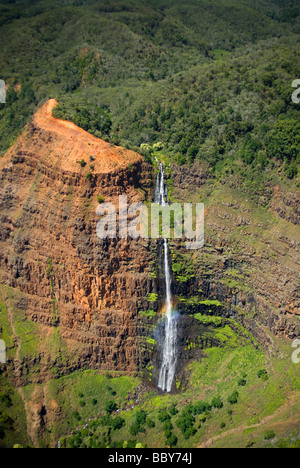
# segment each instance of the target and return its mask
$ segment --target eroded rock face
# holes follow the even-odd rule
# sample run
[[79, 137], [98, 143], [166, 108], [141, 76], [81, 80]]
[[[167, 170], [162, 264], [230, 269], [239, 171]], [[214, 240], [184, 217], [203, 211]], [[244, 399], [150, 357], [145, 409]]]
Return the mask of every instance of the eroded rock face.
[[[138, 369], [141, 358], [138, 343], [136, 320], [139, 304], [153, 288], [149, 273], [150, 255], [147, 242], [110, 239], [101, 240], [96, 235], [98, 196], [103, 197], [105, 201], [117, 204], [119, 195], [128, 195], [128, 204], [142, 200], [147, 190], [151, 190], [152, 178], [149, 168], [138, 154], [109, 144], [95, 138], [68, 122], [63, 122], [52, 118], [51, 111], [56, 102], [50, 100], [37, 113], [20, 138], [0, 162], [0, 283], [21, 293], [16, 305], [18, 310], [23, 311], [29, 321], [37, 325], [35, 339], [40, 340], [37, 352], [23, 356], [19, 363], [19, 378], [24, 380], [32, 367], [38, 369], [38, 380], [43, 381], [55, 365], [59, 375], [78, 369], [96, 368], [134, 372]], [[60, 335], [62, 352], [54, 354], [43, 346], [43, 337], [54, 334]], [[83, 159], [87, 165], [79, 163]]]
[[[204, 248], [191, 254], [186, 252], [182, 242], [174, 243], [175, 261], [181, 263], [182, 268], [181, 277], [185, 276], [187, 263], [193, 274], [192, 278], [187, 277], [183, 282], [175, 278], [174, 285], [174, 294], [185, 299], [199, 297], [199, 304], [183, 303], [181, 307], [185, 313], [197, 313], [219, 315], [230, 317], [239, 322], [270, 352], [274, 351], [272, 336], [277, 336], [293, 339], [300, 335], [300, 323], [299, 319], [300, 309], [299, 276], [300, 270], [299, 192], [292, 193], [282, 187], [272, 186], [267, 187], [271, 194], [269, 208], [265, 208], [255, 205], [247, 195], [237, 189], [234, 183], [226, 185], [225, 180], [222, 190], [216, 190], [214, 183], [200, 166], [196, 165], [186, 173], [188, 184], [182, 184], [182, 169], [174, 164], [172, 168], [172, 175], [174, 182], [173, 194], [175, 198], [184, 201], [202, 202], [205, 197], [205, 243]], [[219, 301], [223, 307], [213, 308], [208, 302], [215, 300]], [[208, 306], [203, 303], [207, 300]]]

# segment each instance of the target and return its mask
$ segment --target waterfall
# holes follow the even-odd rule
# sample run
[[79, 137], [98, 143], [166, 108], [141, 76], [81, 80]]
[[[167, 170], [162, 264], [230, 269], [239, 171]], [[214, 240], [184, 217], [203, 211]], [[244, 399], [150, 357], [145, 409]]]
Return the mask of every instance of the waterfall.
[[[163, 359], [160, 371], [158, 385], [164, 392], [171, 392], [173, 381], [175, 373], [177, 358], [176, 344], [177, 340], [177, 324], [176, 319], [173, 313], [171, 286], [171, 278], [169, 260], [169, 247], [166, 237], [163, 241], [164, 254], [163, 259], [165, 280], [166, 292], [165, 306], [166, 310], [163, 349]], [[155, 203], [159, 203], [162, 207], [168, 205], [168, 198], [165, 180], [164, 168], [162, 164], [160, 164], [160, 174], [158, 174], [155, 195]]]

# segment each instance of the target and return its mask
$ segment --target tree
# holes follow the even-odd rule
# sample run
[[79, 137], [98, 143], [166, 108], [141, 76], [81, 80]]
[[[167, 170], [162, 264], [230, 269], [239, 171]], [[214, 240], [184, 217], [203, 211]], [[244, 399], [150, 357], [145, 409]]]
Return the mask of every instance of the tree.
[[271, 440], [275, 438], [276, 436], [277, 435], [273, 432], [275, 431], [269, 430], [265, 432], [264, 435], [264, 439], [267, 440]]
[[170, 406], [168, 410], [171, 415], [173, 416], [177, 415], [179, 411], [177, 409], [175, 405], [171, 405], [173, 406]]
[[223, 407], [223, 403], [221, 399], [222, 398], [216, 397], [212, 400], [211, 405], [214, 409], [215, 408], [221, 409]]
[[188, 427], [183, 433], [183, 435], [185, 439], [189, 439], [189, 438], [194, 436], [196, 433], [197, 432], [195, 428], [193, 427]]
[[158, 416], [158, 420], [163, 423], [164, 422], [171, 419], [171, 417], [166, 410], [162, 410], [159, 414]]
[[151, 419], [148, 418], [146, 424], [148, 427], [149, 428], [154, 428], [155, 426], [155, 422]]
[[289, 164], [287, 163], [285, 164], [284, 171], [286, 175], [289, 179], [292, 179], [296, 177], [298, 173], [298, 168], [295, 162], [293, 162]]
[[245, 386], [247, 382], [245, 379], [241, 379], [238, 381], [238, 385], [241, 386]]
[[259, 370], [257, 374], [259, 379], [264, 380], [262, 381], [267, 381], [268, 379], [268, 374], [266, 369], [261, 369], [263, 370]]
[[118, 430], [122, 428], [125, 424], [125, 420], [119, 416], [117, 416], [117, 417], [111, 420], [111, 426], [113, 430]]
[[136, 414], [136, 422], [140, 425], [144, 425], [146, 422], [147, 417], [147, 413], [143, 410], [139, 410]]
[[193, 426], [194, 426], [195, 420], [194, 416], [191, 413], [187, 412], [183, 412], [177, 420], [176, 423], [177, 426], [181, 431], [186, 439], [190, 438], [192, 436], [196, 433], [196, 431]]
[[142, 429], [140, 425], [136, 422], [135, 422], [130, 426], [129, 431], [131, 435], [136, 436], [139, 432], [143, 432], [144, 431], [140, 429]]
[[240, 394], [236, 391], [232, 393], [228, 398], [228, 402], [233, 405], [233, 404], [237, 404], [239, 395]]
[[2, 393], [0, 396], [0, 403], [4, 404], [7, 407], [5, 408], [10, 408], [12, 406], [12, 402], [11, 397], [7, 394]]
[[166, 420], [163, 424], [163, 429], [165, 430], [169, 430], [170, 432], [173, 428], [173, 426], [171, 420]]
[[275, 157], [281, 160], [286, 160], [289, 162], [296, 159], [299, 163], [300, 151], [299, 149], [300, 145], [300, 123], [293, 119], [286, 119], [284, 120], [279, 120], [276, 124], [273, 131], [270, 134], [267, 143], [267, 153], [269, 157]]
[[111, 401], [110, 401], [106, 403], [104, 408], [107, 413], [110, 414], [116, 410], [117, 408], [117, 406], [115, 402]]
[[174, 447], [176, 446], [178, 442], [178, 438], [173, 434], [171, 434], [166, 440], [166, 446], [170, 447]]

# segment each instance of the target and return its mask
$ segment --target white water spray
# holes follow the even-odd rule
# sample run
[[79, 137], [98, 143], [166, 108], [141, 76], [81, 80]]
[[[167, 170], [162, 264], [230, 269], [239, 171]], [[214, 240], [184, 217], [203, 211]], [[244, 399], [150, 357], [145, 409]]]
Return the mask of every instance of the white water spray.
[[[163, 346], [163, 359], [160, 371], [158, 385], [164, 392], [171, 392], [173, 381], [175, 373], [177, 358], [176, 346], [177, 336], [177, 324], [176, 319], [173, 313], [172, 303], [171, 282], [171, 278], [169, 262], [169, 249], [166, 237], [164, 240], [164, 268], [166, 288], [166, 300], [165, 305], [166, 309], [165, 326], [165, 334]], [[157, 183], [155, 195], [155, 203], [157, 203], [164, 207], [168, 205], [168, 200], [167, 191], [165, 183], [165, 177], [163, 165], [160, 163], [160, 173], [157, 178]]]

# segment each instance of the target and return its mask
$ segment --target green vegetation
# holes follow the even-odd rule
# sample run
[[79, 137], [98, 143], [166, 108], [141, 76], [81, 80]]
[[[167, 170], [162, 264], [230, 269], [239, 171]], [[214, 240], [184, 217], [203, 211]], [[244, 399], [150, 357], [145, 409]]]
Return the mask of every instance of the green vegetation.
[[155, 311], [151, 310], [146, 310], [148, 311], [144, 311], [140, 312], [140, 315], [144, 317], [152, 318], [156, 316], [158, 314]]
[[234, 391], [230, 396], [229, 394], [228, 401], [231, 405], [232, 405], [236, 404], [238, 401], [239, 393], [236, 391]]
[[[51, 1], [7, 0], [0, 4], [0, 28], [3, 39], [0, 53], [1, 77], [8, 85], [6, 104], [0, 104], [0, 157], [12, 145], [38, 106], [55, 97], [59, 103], [53, 113], [54, 117], [71, 121], [88, 132], [111, 143], [139, 151], [150, 164], [157, 158], [165, 162], [170, 196], [179, 199], [172, 173], [172, 163], [176, 163], [189, 173], [194, 163], [202, 166], [208, 180], [204, 187], [190, 187], [190, 198], [208, 201], [212, 210], [230, 198], [241, 201], [245, 212], [253, 213], [252, 225], [240, 225], [231, 230], [225, 245], [230, 245], [227, 258], [231, 259], [233, 250], [240, 251], [241, 243], [251, 233], [245, 258], [254, 258], [256, 250], [262, 258], [268, 248], [266, 227], [278, 221], [267, 209], [272, 198], [274, 185], [286, 185], [292, 193], [299, 184], [299, 106], [291, 101], [292, 81], [300, 77], [298, 40], [299, 26], [299, 7], [296, 1], [198, 0], [130, 1], [63, 0]], [[89, 370], [66, 373], [79, 366], [59, 326], [55, 273], [57, 266], [50, 258], [43, 267], [49, 283], [49, 306], [51, 327], [45, 334], [45, 326], [28, 319], [26, 312], [20, 305], [25, 297], [16, 289], [1, 286], [0, 319], [1, 338], [5, 341], [10, 364], [15, 357], [24, 364], [23, 377], [26, 386], [17, 393], [11, 381], [11, 367], [0, 374], [0, 447], [33, 446], [26, 432], [25, 408], [34, 408], [37, 401], [45, 401], [46, 407], [57, 408], [57, 414], [43, 435], [41, 444], [49, 445], [61, 440], [61, 447], [115, 448], [197, 446], [211, 435], [223, 436], [213, 442], [217, 446], [299, 446], [295, 425], [285, 405], [299, 413], [295, 395], [300, 389], [299, 377], [291, 363], [289, 349], [280, 342], [281, 355], [267, 359], [253, 338], [232, 320], [218, 316], [226, 306], [213, 295], [207, 300], [198, 279], [211, 279], [212, 270], [224, 272], [219, 282], [224, 289], [248, 294], [252, 288], [246, 271], [220, 264], [220, 257], [208, 247], [204, 253], [186, 254], [175, 246], [172, 252], [172, 274], [181, 299], [202, 335], [186, 339], [186, 351], [200, 351], [202, 358], [189, 363], [186, 374], [176, 376], [177, 395], [159, 395], [151, 388], [141, 390], [141, 375], [134, 377], [113, 373], [105, 375]], [[139, 314], [148, 328], [155, 322], [158, 294], [150, 293]], [[78, 163], [89, 182], [93, 177], [95, 155], [79, 155]], [[250, 316], [258, 312], [232, 305], [233, 312]], [[145, 348], [151, 349], [157, 344], [153, 338], [144, 338]], [[40, 369], [49, 369], [49, 380], [41, 383]], [[208, 227], [209, 237], [216, 240], [212, 222]], [[277, 435], [278, 420], [283, 428], [282, 438]], [[265, 246], [258, 238], [262, 231], [266, 233]], [[105, 202], [104, 195], [97, 195], [99, 205]], [[138, 397], [131, 395], [136, 388], [140, 393]], [[127, 168], [128, 177], [133, 167], [129, 164]], [[152, 361], [146, 368], [152, 371]]]
[[259, 378], [264, 381], [267, 381], [269, 379], [268, 374], [266, 369], [261, 369], [263, 370], [258, 371], [258, 378]]
[[[299, 163], [299, 107], [291, 102], [292, 83], [299, 74], [299, 54], [296, 35], [299, 27], [299, 9], [294, 1], [278, 2], [269, 5], [261, 1], [251, 5], [246, 0], [238, 1], [222, 0], [218, 3], [192, 0], [184, 4], [175, 0], [166, 0], [162, 6], [154, 0], [150, 2], [131, 0], [128, 5], [117, 0], [99, 5], [97, 1], [75, 3], [71, 1], [51, 3], [47, 1], [32, 3], [26, 0], [4, 3], [0, 10], [0, 26], [6, 39], [0, 52], [2, 77], [8, 83], [7, 104], [0, 106], [1, 152], [5, 151], [12, 143], [32, 114], [36, 105], [51, 97], [57, 97], [59, 105], [54, 111], [54, 117], [70, 120], [87, 131], [112, 143], [140, 150], [149, 161], [154, 154], [179, 164], [192, 164], [197, 158], [206, 162], [216, 177], [226, 179], [235, 173], [246, 190], [253, 194], [263, 187], [264, 173], [272, 168], [278, 160], [282, 164], [287, 178], [297, 178]], [[30, 43], [30, 47], [18, 46]], [[18, 57], [13, 53], [19, 49]]]
[[270, 430], [268, 431], [266, 431], [264, 435], [264, 439], [267, 440], [271, 440], [275, 438], [276, 436], [275, 432]]
[[158, 294], [156, 293], [150, 293], [148, 299], [149, 302], [157, 302], [158, 298]]
[[110, 401], [106, 403], [104, 408], [107, 413], [110, 414], [116, 410], [117, 408], [117, 406], [115, 402], [111, 401]]
[[99, 204], [103, 204], [105, 202], [105, 198], [101, 195], [98, 195], [97, 198], [97, 200]]
[[108, 135], [110, 131], [112, 123], [110, 117], [108, 109], [105, 107], [99, 107], [91, 102], [87, 102], [83, 97], [79, 97], [76, 95], [71, 95], [60, 100], [60, 105], [54, 109], [53, 116], [60, 119], [71, 121], [81, 128], [98, 137], [101, 138]]
[[153, 346], [156, 344], [156, 340], [151, 338], [149, 338], [145, 341], [147, 341], [147, 343]]
[[[233, 349], [212, 348], [206, 351], [208, 357], [190, 364], [190, 377], [187, 387], [179, 394], [158, 396], [154, 390], [149, 389], [144, 392], [137, 407], [125, 411], [121, 406], [133, 389], [140, 385], [140, 380], [108, 375], [100, 376], [90, 371], [76, 374], [51, 383], [51, 391], [47, 397], [56, 400], [64, 411], [70, 412], [69, 404], [78, 408], [64, 429], [60, 426], [60, 441], [62, 447], [109, 447], [114, 448], [135, 447], [139, 444], [144, 447], [184, 447], [198, 446], [200, 441], [205, 441], [210, 433], [222, 434], [228, 446], [235, 444], [243, 446], [263, 446], [269, 442], [276, 445], [290, 446], [293, 430], [290, 431], [291, 437], [279, 438], [275, 444], [273, 433], [278, 434], [270, 425], [273, 419], [276, 427], [277, 413], [284, 410], [286, 399], [286, 390], [291, 396], [300, 386], [299, 379], [294, 373], [291, 361], [274, 358], [270, 364], [274, 372], [267, 383], [258, 377], [257, 368], [263, 369], [264, 357], [262, 352], [250, 345]], [[233, 442], [226, 437], [226, 431], [245, 426], [250, 428], [237, 435]], [[236, 390], [237, 381], [247, 377], [247, 383]], [[278, 342], [279, 347], [284, 354], [286, 347], [284, 343]], [[87, 403], [83, 408], [79, 406], [81, 399]], [[114, 388], [117, 394], [112, 400], [111, 392]], [[93, 406], [93, 398], [98, 400], [97, 406]], [[74, 434], [65, 436], [71, 429]], [[268, 417], [268, 423], [263, 422], [264, 417]], [[296, 404], [292, 398], [289, 404]], [[93, 420], [87, 421], [91, 414]]]
[[206, 306], [210, 306], [221, 307], [222, 305], [222, 303], [220, 301], [216, 300], [204, 300], [206, 301], [201, 301], [198, 303]]
[[85, 163], [84, 159], [80, 159], [82, 160], [78, 161], [78, 163], [82, 168], [86, 166], [86, 161]]

